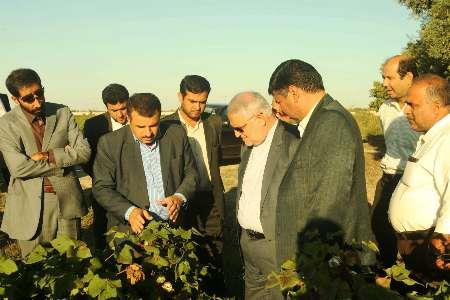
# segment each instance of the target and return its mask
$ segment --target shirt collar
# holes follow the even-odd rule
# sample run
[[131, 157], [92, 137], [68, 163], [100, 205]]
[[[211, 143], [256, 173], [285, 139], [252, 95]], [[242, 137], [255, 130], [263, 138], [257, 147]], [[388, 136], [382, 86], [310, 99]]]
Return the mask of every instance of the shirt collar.
[[180, 109], [178, 109], [177, 112], [181, 123], [187, 128], [189, 128], [195, 130], [199, 128], [202, 121], [200, 117], [199, 121], [193, 126], [189, 125], [185, 120], [180, 111]]
[[312, 107], [308, 113], [300, 122], [297, 127], [301, 137], [303, 134], [311, 117], [312, 114], [320, 101], [319, 101]]
[[424, 134], [420, 137], [420, 140], [422, 144], [427, 142], [431, 140], [437, 135], [440, 133], [441, 129], [450, 124], [450, 116], [448, 113], [447, 115], [436, 123]]
[[113, 129], [116, 128], [120, 128], [128, 124], [128, 119], [127, 122], [124, 124], [122, 124], [114, 120], [111, 116], [111, 115], [108, 114], [111, 122], [111, 126]]

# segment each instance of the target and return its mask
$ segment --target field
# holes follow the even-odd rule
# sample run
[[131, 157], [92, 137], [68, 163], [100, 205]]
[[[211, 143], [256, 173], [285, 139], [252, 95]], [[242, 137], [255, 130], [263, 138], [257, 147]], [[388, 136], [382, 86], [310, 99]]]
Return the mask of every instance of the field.
[[[383, 151], [383, 140], [379, 123], [378, 117], [370, 111], [358, 109], [352, 112], [360, 127], [364, 144], [366, 164], [366, 174], [367, 188], [369, 203], [373, 198], [376, 183], [381, 174], [378, 162]], [[228, 247], [225, 249], [227, 257], [236, 257], [237, 253], [237, 246], [234, 240], [231, 239], [233, 229], [230, 222], [234, 218], [235, 189], [237, 182], [237, 173], [238, 165], [221, 166], [221, 174], [225, 185], [226, 207], [226, 217], [225, 230], [227, 234], [225, 236], [225, 243]], [[0, 235], [0, 251], [11, 257], [19, 258], [20, 252], [15, 242], [7, 239], [5, 235]], [[91, 209], [88, 214], [82, 219], [82, 237], [88, 244], [92, 244], [92, 236], [91, 227], [93, 218]], [[84, 176], [79, 179], [85, 192], [85, 198], [89, 205], [90, 197], [91, 180], [89, 176]], [[234, 281], [233, 286], [238, 286], [240, 282], [240, 278], [236, 278], [235, 274], [239, 274], [238, 270], [239, 266], [232, 263], [230, 265], [234, 268], [228, 276], [230, 281]], [[89, 115], [76, 116], [77, 123], [82, 127]], [[4, 209], [5, 194], [0, 194], [0, 212]]]

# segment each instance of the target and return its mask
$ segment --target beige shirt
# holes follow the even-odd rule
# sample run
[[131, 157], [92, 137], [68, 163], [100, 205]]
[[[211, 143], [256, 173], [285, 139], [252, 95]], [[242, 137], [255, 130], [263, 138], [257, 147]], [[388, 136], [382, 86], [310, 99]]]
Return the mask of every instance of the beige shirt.
[[379, 114], [383, 130], [386, 147], [386, 152], [381, 161], [380, 165], [384, 173], [389, 174], [403, 173], [409, 156], [414, 152], [419, 138], [421, 134], [411, 129], [408, 121], [403, 111], [398, 102], [389, 100], [380, 105]]
[[407, 163], [404, 173], [391, 198], [389, 210], [389, 217], [394, 229], [398, 232], [425, 230], [435, 226], [435, 232], [446, 234], [450, 234], [450, 188], [449, 184], [450, 172], [450, 115], [448, 115], [433, 126], [430, 130], [419, 139], [417, 149]]
[[258, 232], [263, 233], [262, 225], [260, 219], [261, 209], [261, 195], [262, 183], [266, 164], [270, 148], [278, 121], [276, 121], [273, 125], [263, 143], [252, 148], [250, 155], [243, 178], [242, 184], [241, 195], [239, 200], [238, 217], [238, 221], [241, 227], [245, 229], [250, 229]]
[[119, 129], [126, 125], [127, 125], [128, 122], [124, 124], [119, 123], [115, 121], [112, 117], [110, 117], [111, 121], [112, 131], [118, 130]]
[[202, 191], [211, 190], [210, 179], [211, 181], [209, 163], [207, 155], [206, 142], [203, 123], [201, 119], [196, 123], [194, 127], [190, 126], [183, 118], [179, 110], [178, 111], [179, 119], [184, 126], [186, 130], [188, 138], [189, 143], [194, 156], [197, 168], [199, 175], [199, 189]]
[[0, 117], [4, 115], [6, 112], [6, 110], [4, 106], [2, 101], [0, 101]]

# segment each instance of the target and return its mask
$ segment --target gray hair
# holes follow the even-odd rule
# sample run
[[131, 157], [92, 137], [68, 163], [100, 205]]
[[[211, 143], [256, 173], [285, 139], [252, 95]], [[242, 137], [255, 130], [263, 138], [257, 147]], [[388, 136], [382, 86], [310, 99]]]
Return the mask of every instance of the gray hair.
[[445, 106], [450, 106], [450, 86], [448, 80], [437, 75], [433, 74], [424, 74], [414, 79], [413, 84], [425, 84], [426, 86], [425, 95], [428, 102], [436, 101], [440, 103]]
[[228, 105], [228, 114], [242, 114], [249, 117], [261, 113], [265, 115], [272, 115], [272, 107], [268, 102], [262, 95], [257, 92], [251, 91], [247, 91], [245, 92], [241, 92], [234, 96]]

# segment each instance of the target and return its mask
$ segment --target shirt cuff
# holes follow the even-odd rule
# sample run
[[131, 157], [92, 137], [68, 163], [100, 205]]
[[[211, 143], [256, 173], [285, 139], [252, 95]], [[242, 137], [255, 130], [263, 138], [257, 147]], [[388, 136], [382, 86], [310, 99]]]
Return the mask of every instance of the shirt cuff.
[[175, 193], [174, 195], [180, 197], [182, 199], [183, 203], [184, 206], [187, 202], [187, 199], [183, 194], [179, 193]]
[[48, 162], [51, 164], [56, 164], [54, 155], [53, 150], [49, 150], [48, 153]]
[[138, 208], [136, 206], [132, 206], [128, 208], [124, 216], [126, 221], [129, 221], [129, 217], [131, 213], [134, 208]]

